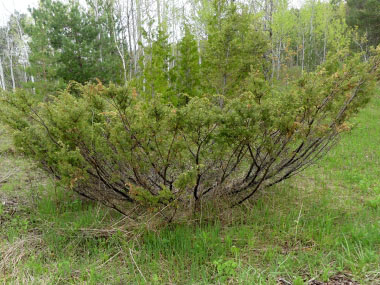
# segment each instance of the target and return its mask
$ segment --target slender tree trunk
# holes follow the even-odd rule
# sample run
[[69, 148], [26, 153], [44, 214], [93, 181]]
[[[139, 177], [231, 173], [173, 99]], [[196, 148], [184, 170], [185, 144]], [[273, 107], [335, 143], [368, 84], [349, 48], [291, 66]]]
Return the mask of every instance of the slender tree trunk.
[[296, 60], [296, 65], [298, 68], [299, 64], [299, 45], [297, 40], [297, 45]]
[[25, 63], [22, 64], [23, 66], [24, 79], [25, 83], [28, 81], [26, 69], [27, 68]]
[[114, 30], [114, 38], [115, 46], [116, 48], [122, 63], [123, 69], [124, 86], [125, 85], [126, 85], [128, 81], [127, 76], [126, 64], [125, 57], [124, 48], [121, 42], [121, 44], [120, 44], [117, 38], [116, 33]]
[[7, 49], [7, 54], [9, 62], [11, 76], [12, 86], [12, 87], [13, 92], [16, 88], [14, 73], [13, 66], [13, 46], [12, 48], [9, 32], [9, 30], [8, 29], [6, 33]]
[[[178, 22], [178, 18], [176, 12], [175, 3], [173, 0], [172, 7], [172, 31], [173, 35], [172, 54], [172, 58], [171, 63], [169, 66], [174, 69], [176, 57], [176, 44], [173, 44], [177, 42], [177, 32], [176, 23]], [[165, 17], [166, 19], [166, 16]]]
[[[137, 73], [138, 51], [138, 38], [137, 33], [139, 32], [135, 30], [137, 30], [137, 23], [135, 9], [134, 4], [138, 1], [132, 0], [131, 1], [131, 10], [130, 8], [131, 14], [131, 23], [128, 19], [128, 26], [132, 25], [132, 29], [133, 47], [133, 55], [131, 52], [131, 65], [133, 65], [133, 73], [136, 77]], [[132, 45], [132, 41], [130, 44]], [[136, 6], [137, 8], [137, 3]], [[132, 62], [133, 60], [133, 64]]]
[[[98, 30], [99, 30], [97, 37], [97, 38], [99, 45], [99, 58], [100, 62], [103, 62], [103, 54], [102, 45], [101, 32], [101, 28], [102, 27], [98, 26]], [[98, 0], [94, 0], [94, 7], [95, 15], [96, 25], [98, 25], [99, 15], [99, 7]]]
[[[132, 48], [133, 43], [132, 42], [132, 36], [130, 24], [131, 14], [129, 7], [128, 0], [126, 9], [127, 19], [126, 26], [128, 35], [128, 39], [129, 57], [129, 80], [133, 79], [132, 78], [133, 68], [133, 62], [134, 54]], [[123, 32], [124, 33], [125, 31], [125, 27], [124, 25]], [[132, 2], [132, 10], [133, 8], [133, 0]], [[133, 21], [133, 13], [132, 15], [132, 23]]]
[[[29, 54], [28, 47], [29, 47], [27, 42], [24, 38], [24, 34], [19, 21], [18, 17], [15, 17], [18, 29], [19, 35], [20, 38], [23, 45], [23, 52], [25, 57], [26, 63], [26, 65], [24, 65], [24, 72], [25, 80], [27, 83], [27, 76], [26, 67], [29, 66], [30, 66]], [[32, 82], [33, 83], [35, 82], [33, 74], [32, 76], [31, 74], [30, 79]]]
[[4, 74], [3, 69], [2, 60], [0, 56], [0, 85], [3, 90], [6, 90], [5, 82], [4, 78]]
[[281, 79], [280, 78], [281, 61], [281, 51], [282, 39], [280, 38], [278, 49], [277, 57], [278, 55], [277, 62], [277, 80]]
[[[137, 28], [136, 26], [137, 34], [136, 50], [135, 55], [135, 71], [137, 75], [137, 71], [138, 61], [140, 57], [140, 52], [144, 52], [143, 51], [142, 47], [139, 47], [142, 41], [142, 36], [141, 32], [142, 28], [141, 6], [141, 0], [136, 0], [137, 22]], [[145, 85], [144, 83], [144, 87], [145, 89]]]
[[271, 39], [273, 34], [272, 27], [272, 19], [274, 4], [273, 5], [273, 0], [265, 0], [265, 8], [264, 6], [265, 12], [265, 17], [264, 26], [264, 30], [269, 32], [269, 35]]
[[197, 46], [199, 57], [198, 61], [199, 67], [202, 63], [202, 55], [201, 50], [200, 41], [198, 38], [197, 42]]
[[273, 85], [273, 81], [276, 67], [275, 66], [276, 62], [275, 61], [275, 45], [273, 37], [272, 23], [273, 15], [273, 10], [274, 6], [273, 4], [273, 0], [266, 0], [265, 3], [265, 28], [269, 33], [269, 35], [271, 43], [271, 51], [272, 65], [271, 80]]
[[302, 60], [301, 58], [302, 62], [302, 73], [304, 72], [304, 68], [305, 52], [305, 33], [303, 30], [302, 39]]
[[275, 71], [275, 51], [273, 39], [272, 38], [271, 49], [272, 65], [271, 80], [273, 84], [273, 82]]
[[324, 36], [324, 41], [323, 56], [323, 61], [324, 63], [326, 59], [326, 55], [327, 41], [327, 33], [326, 29], [327, 31], [327, 26], [325, 27]]
[[312, 64], [313, 46], [313, 38], [314, 26], [313, 28], [314, 22], [313, 24], [314, 16], [314, 0], [313, 0], [311, 5], [312, 12], [311, 10], [310, 25], [310, 37], [309, 41], [310, 49], [308, 55], [309, 53], [308, 60], [309, 68], [310, 68]]
[[[13, 66], [13, 58], [12, 53], [9, 57], [10, 65], [10, 69], [12, 84], [12, 90], [14, 91], [16, 88], [14, 73]], [[11, 53], [13, 52], [12, 50]]]
[[[118, 5], [118, 7], [114, 6], [112, 10], [112, 20], [114, 16], [116, 18], [114, 19], [112, 24], [113, 28], [113, 35], [115, 46], [119, 55], [122, 64], [123, 70], [123, 75], [124, 85], [127, 85], [128, 80], [127, 73], [127, 64], [125, 58], [125, 50], [124, 46], [125, 40], [125, 32], [124, 34], [125, 28], [122, 22], [122, 13], [123, 7], [119, 0]], [[118, 27], [118, 22], [121, 27], [121, 32], [120, 30], [117, 34], [116, 31], [116, 27]]]
[[157, 10], [158, 24], [160, 27], [161, 23], [161, 16], [160, 5], [160, 1], [158, 0], [156, 0]]

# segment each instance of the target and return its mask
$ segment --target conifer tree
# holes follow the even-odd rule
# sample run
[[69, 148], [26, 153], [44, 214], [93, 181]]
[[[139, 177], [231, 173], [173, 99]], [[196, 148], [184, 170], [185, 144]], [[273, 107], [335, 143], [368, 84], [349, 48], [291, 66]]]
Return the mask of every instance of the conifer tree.
[[238, 7], [235, 3], [224, 0], [215, 0], [213, 3], [213, 14], [209, 17], [207, 25], [207, 39], [202, 57], [202, 78], [204, 78], [203, 85], [206, 92], [229, 96], [241, 93], [241, 83], [248, 75], [251, 69], [261, 69], [263, 65], [263, 54], [265, 53], [267, 44], [262, 33], [257, 30], [253, 16], [246, 11], [244, 4]]
[[380, 42], [380, 1], [376, 0], [347, 0], [347, 20], [350, 25], [359, 27], [359, 28], [362, 33], [367, 35], [369, 45], [377, 46]]
[[78, 2], [74, 1], [67, 4], [58, 1], [46, 0], [42, 0], [38, 8], [32, 10], [32, 15], [34, 22], [28, 27], [27, 31], [31, 39], [31, 58], [32, 66], [31, 70], [37, 75], [41, 60], [46, 62], [40, 78], [46, 81], [62, 79], [66, 82], [73, 80], [82, 83], [98, 78], [104, 82], [112, 82], [120, 83], [122, 79], [121, 68], [121, 63], [118, 58], [116, 49], [113, 38], [113, 27], [109, 24], [112, 23], [109, 18], [112, 11], [109, 6], [105, 5], [96, 15], [83, 9]]
[[153, 36], [149, 35], [145, 32], [144, 33], [148, 46], [144, 50], [144, 55], [141, 59], [142, 72], [142, 76], [140, 77], [139, 84], [145, 95], [149, 97], [153, 97], [158, 94], [163, 94], [168, 97], [170, 94], [170, 83], [172, 76], [170, 69], [170, 63], [172, 59], [170, 46], [168, 40], [168, 36], [165, 30], [161, 27], [159, 27]]
[[[177, 93], [181, 94], [185, 94], [190, 97], [198, 96], [201, 91], [200, 88], [200, 76], [199, 55], [198, 50], [197, 43], [194, 36], [190, 31], [190, 27], [186, 25], [184, 29], [184, 36], [178, 45], [179, 57], [178, 55], [177, 63], [175, 68], [176, 72], [176, 83], [175, 88]], [[188, 102], [188, 97], [186, 97], [185, 102]]]
[[51, 23], [52, 13], [50, 13], [52, 4], [51, 1], [44, 0], [40, 2], [40, 7], [37, 9], [30, 10], [32, 17], [32, 21], [27, 21], [23, 22], [25, 31], [30, 38], [29, 44], [30, 54], [30, 66], [28, 70], [30, 75], [34, 76], [35, 80], [31, 87], [38, 93], [45, 95], [53, 92], [58, 89], [62, 82], [57, 74], [59, 64], [58, 61], [58, 55], [55, 51], [51, 43], [50, 35], [52, 35]]

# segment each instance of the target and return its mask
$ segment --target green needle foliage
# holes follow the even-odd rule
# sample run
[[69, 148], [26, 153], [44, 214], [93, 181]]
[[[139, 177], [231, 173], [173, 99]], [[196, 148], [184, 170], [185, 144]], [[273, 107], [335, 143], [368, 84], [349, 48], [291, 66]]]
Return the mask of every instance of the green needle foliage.
[[352, 26], [357, 26], [362, 33], [367, 35], [368, 41], [370, 45], [375, 46], [380, 43], [380, 32], [379, 28], [380, 22], [380, 2], [376, 0], [347, 0], [347, 19], [348, 23]]
[[50, 86], [57, 81], [68, 82], [72, 80], [82, 83], [99, 78], [105, 82], [111, 81], [121, 83], [119, 70], [121, 67], [114, 42], [115, 27], [111, 26], [112, 20], [112, 9], [104, 4], [97, 13], [96, 17], [92, 15], [91, 8], [87, 11], [75, 1], [66, 4], [58, 1], [48, 0], [42, 0], [38, 9], [32, 9], [31, 13], [33, 21], [25, 25], [26, 30], [31, 40], [31, 63], [30, 73], [36, 77], [37, 81], [45, 81], [35, 85], [37, 92], [46, 92], [46, 87], [54, 90], [58, 86]]
[[223, 97], [224, 104], [220, 105], [221, 95], [204, 95], [191, 98], [188, 103], [176, 106], [163, 94], [148, 98], [134, 88], [120, 87], [113, 85], [106, 87], [101, 84], [72, 84], [58, 96], [48, 98], [42, 103], [24, 90], [3, 96], [2, 119], [13, 128], [15, 144], [18, 150], [38, 161], [42, 167], [53, 174], [64, 186], [126, 214], [128, 210], [128, 204], [137, 204], [155, 211], [165, 209], [164, 214], [170, 221], [178, 208], [183, 209], [192, 206], [197, 212], [201, 201], [226, 198], [231, 205], [242, 203], [259, 191], [295, 175], [324, 155], [336, 141], [340, 133], [349, 130], [346, 120], [368, 101], [374, 87], [380, 63], [380, 48], [378, 48], [369, 62], [361, 62], [360, 54], [351, 56], [346, 52], [339, 52], [314, 72], [305, 74], [299, 80], [289, 83], [286, 88], [266, 85], [260, 76], [251, 74], [250, 83], [254, 90]]
[[[245, 6], [239, 7], [226, 1], [212, 1], [213, 8], [212, 15], [208, 17], [207, 26], [207, 39], [202, 60], [203, 87], [206, 92], [228, 96], [245, 91], [241, 84], [246, 78], [252, 68], [256, 70], [265, 69], [266, 62], [264, 56], [268, 48], [268, 43], [263, 34], [258, 28], [258, 24], [255, 20], [255, 15], [249, 14]], [[240, 12], [237, 11], [240, 7]]]
[[157, 94], [166, 94], [168, 97], [170, 93], [170, 86], [169, 81], [171, 78], [171, 72], [168, 72], [170, 62], [172, 61], [171, 56], [171, 50], [168, 41], [168, 36], [164, 29], [159, 28], [155, 34], [155, 39], [147, 38], [146, 39], [149, 43], [149, 47], [145, 49], [145, 53], [140, 62], [143, 73], [139, 80], [138, 86], [142, 92], [143, 91], [147, 98], [153, 97]]
[[[200, 72], [199, 59], [200, 59], [196, 40], [194, 36], [191, 32], [189, 26], [184, 26], [184, 32], [185, 30], [184, 36], [178, 45], [179, 56], [177, 64], [175, 67], [176, 81], [176, 92], [179, 94], [186, 94], [191, 97], [197, 96], [201, 93], [200, 86], [201, 79]], [[185, 97], [185, 102], [188, 102], [188, 97]]]

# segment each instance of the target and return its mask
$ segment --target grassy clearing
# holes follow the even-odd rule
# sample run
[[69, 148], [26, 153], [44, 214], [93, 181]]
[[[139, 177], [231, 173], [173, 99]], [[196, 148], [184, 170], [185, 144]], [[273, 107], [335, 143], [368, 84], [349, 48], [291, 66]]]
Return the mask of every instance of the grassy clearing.
[[0, 283], [54, 284], [84, 283], [93, 284], [122, 284], [131, 283], [162, 284], [223, 284], [228, 283], [251, 284], [321, 284], [316, 281], [343, 284], [343, 279], [350, 279], [362, 284], [380, 284], [380, 123], [380, 99], [379, 95], [371, 103], [353, 122], [358, 126], [350, 133], [345, 135], [339, 145], [321, 162], [297, 177], [261, 194], [255, 204], [247, 205], [211, 220], [193, 221], [154, 228], [147, 224], [135, 224], [102, 207], [84, 202], [54, 186], [49, 180], [37, 171], [31, 162], [14, 155], [5, 131], [1, 129], [0, 194]]

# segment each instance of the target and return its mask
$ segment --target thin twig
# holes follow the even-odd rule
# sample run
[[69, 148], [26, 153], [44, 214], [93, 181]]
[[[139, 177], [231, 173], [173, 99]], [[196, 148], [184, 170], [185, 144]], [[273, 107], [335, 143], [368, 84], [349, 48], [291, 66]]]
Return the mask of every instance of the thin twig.
[[298, 216], [297, 220], [296, 221], [296, 225], [295, 236], [295, 240], [296, 240], [298, 232], [298, 227], [302, 212], [303, 204], [302, 202], [301, 206]]
[[140, 274], [146, 283], [146, 279], [138, 266], [134, 259], [131, 248], [130, 247], [129, 251], [131, 258], [133, 262]]
[[9, 178], [16, 173], [17, 169], [13, 169], [13, 170], [8, 172], [4, 177], [0, 178], [0, 184], [7, 181], [8, 177]]
[[97, 267], [98, 269], [102, 267], [117, 256], [122, 252], [121, 250], [118, 252], [106, 261]]

